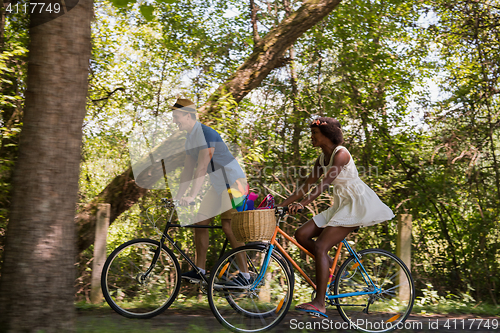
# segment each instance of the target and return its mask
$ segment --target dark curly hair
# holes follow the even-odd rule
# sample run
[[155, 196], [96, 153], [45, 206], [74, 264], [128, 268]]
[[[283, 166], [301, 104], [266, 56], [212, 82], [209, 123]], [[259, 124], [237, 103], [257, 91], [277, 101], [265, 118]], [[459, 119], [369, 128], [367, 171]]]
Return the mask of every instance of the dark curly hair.
[[343, 135], [339, 121], [333, 118], [325, 117], [319, 117], [314, 119], [310, 126], [310, 128], [316, 127], [319, 128], [320, 132], [325, 136], [331, 140], [333, 144], [339, 145], [344, 142]]

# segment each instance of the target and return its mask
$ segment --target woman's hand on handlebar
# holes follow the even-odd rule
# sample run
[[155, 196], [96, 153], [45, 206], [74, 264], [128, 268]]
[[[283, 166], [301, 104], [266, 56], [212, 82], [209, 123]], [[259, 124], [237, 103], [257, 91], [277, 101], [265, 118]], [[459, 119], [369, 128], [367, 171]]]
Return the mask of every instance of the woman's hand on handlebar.
[[302, 204], [298, 203], [293, 203], [289, 205], [288, 206], [288, 211], [289, 215], [293, 215], [299, 213], [300, 211], [301, 213], [304, 208], [304, 206]]

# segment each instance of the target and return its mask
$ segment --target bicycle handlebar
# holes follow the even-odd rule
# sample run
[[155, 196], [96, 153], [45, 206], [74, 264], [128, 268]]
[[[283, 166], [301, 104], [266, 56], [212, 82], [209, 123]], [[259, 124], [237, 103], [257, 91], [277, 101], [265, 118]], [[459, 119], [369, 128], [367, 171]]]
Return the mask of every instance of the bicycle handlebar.
[[[173, 207], [178, 206], [180, 201], [179, 200], [164, 198], [160, 198], [161, 202], [167, 205], [167, 207]], [[188, 204], [190, 205], [195, 205], [195, 202], [193, 201]]]
[[[180, 201], [179, 200], [164, 198], [160, 198], [161, 202], [165, 204], [167, 208], [172, 208], [178, 206]], [[288, 207], [275, 207], [275, 213], [281, 217], [285, 216], [288, 213], [289, 209]], [[297, 209], [297, 213], [301, 213], [304, 209], [299, 209], [298, 211]], [[189, 203], [189, 205], [195, 205], [195, 201]]]
[[[285, 216], [289, 210], [290, 209], [286, 206], [287, 207], [275, 207], [275, 213], [281, 217]], [[301, 209], [297, 210], [297, 213], [301, 213], [303, 210], [304, 209]]]

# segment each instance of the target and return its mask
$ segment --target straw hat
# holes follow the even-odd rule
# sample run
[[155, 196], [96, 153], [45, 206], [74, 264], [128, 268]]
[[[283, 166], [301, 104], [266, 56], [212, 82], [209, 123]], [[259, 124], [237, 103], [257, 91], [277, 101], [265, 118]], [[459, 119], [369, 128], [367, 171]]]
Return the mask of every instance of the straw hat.
[[171, 107], [172, 110], [176, 110], [184, 112], [192, 113], [196, 113], [196, 110], [195, 105], [191, 100], [187, 99], [178, 98], [173, 107]]

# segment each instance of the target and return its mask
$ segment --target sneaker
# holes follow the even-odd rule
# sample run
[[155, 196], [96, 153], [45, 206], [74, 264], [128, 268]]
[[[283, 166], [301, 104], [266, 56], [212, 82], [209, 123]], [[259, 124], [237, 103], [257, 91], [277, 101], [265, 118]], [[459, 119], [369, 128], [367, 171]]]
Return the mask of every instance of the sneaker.
[[197, 283], [203, 280], [202, 276], [196, 271], [195, 270], [191, 270], [181, 275], [181, 278], [189, 280], [189, 282], [193, 283]]
[[226, 287], [242, 287], [251, 285], [254, 281], [254, 279], [250, 276], [249, 280], [248, 278], [247, 280], [241, 273], [237, 273], [239, 274], [233, 279], [223, 284]]

